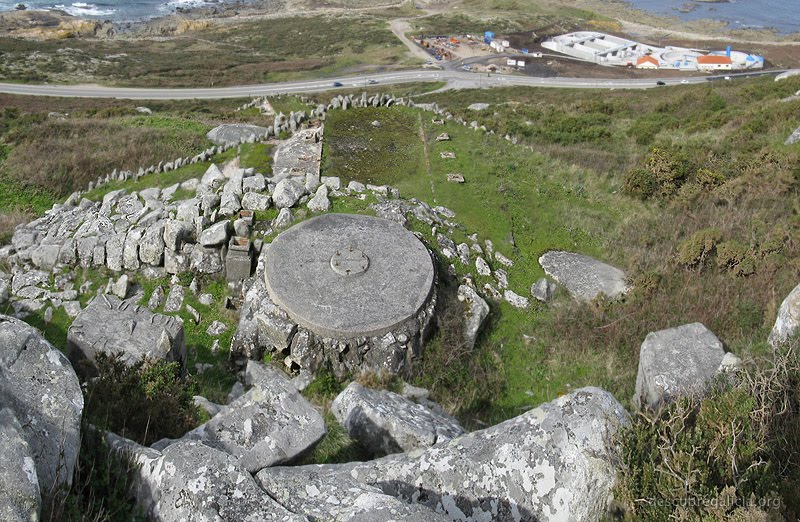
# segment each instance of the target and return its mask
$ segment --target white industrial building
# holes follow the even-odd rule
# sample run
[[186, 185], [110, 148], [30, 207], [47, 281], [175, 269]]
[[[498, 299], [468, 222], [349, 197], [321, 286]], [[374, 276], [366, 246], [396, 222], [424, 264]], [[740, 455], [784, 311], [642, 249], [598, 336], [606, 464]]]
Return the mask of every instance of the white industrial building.
[[706, 52], [693, 49], [674, 47], [661, 48], [608, 34], [588, 31], [582, 31], [557, 36], [552, 39], [542, 43], [543, 47], [579, 59], [604, 65], [625, 66], [647, 69], [710, 70], [752, 69], [764, 67], [763, 57], [738, 51], [734, 51], [729, 48], [725, 51]]

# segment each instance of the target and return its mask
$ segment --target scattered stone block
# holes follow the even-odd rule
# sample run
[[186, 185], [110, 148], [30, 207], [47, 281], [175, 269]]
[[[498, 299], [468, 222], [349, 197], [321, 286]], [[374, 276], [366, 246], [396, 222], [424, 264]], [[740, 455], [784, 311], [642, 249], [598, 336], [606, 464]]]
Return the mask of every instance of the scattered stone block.
[[531, 288], [531, 293], [534, 298], [541, 302], [548, 302], [552, 297], [556, 289], [556, 284], [545, 278], [540, 278]]
[[626, 281], [626, 276], [623, 271], [585, 255], [560, 251], [550, 251], [540, 257], [539, 262], [546, 274], [552, 277], [558, 282], [565, 286], [572, 296], [576, 299], [584, 301], [589, 301], [603, 294], [613, 299], [619, 297], [627, 292], [629, 288]]
[[690, 395], [704, 392], [706, 386], [717, 373], [725, 354], [722, 344], [718, 338], [701, 323], [692, 323], [677, 327], [649, 333], [640, 347], [639, 365], [633, 402], [637, 408], [657, 408], [661, 403], [683, 395]]
[[465, 285], [460, 285], [458, 289], [457, 297], [459, 301], [463, 303], [464, 309], [464, 341], [471, 350], [474, 346], [481, 328], [490, 311], [489, 306], [472, 287]]
[[249, 277], [251, 273], [253, 261], [251, 243], [247, 237], [233, 236], [229, 242], [226, 257], [226, 280], [230, 282], [240, 281]]
[[800, 325], [800, 285], [797, 285], [789, 294], [780, 305], [775, 322], [768, 339], [769, 344], [774, 348], [787, 341], [795, 335]]
[[625, 410], [611, 394], [598, 388], [581, 388], [519, 416], [487, 429], [466, 434], [449, 442], [407, 454], [398, 454], [362, 463], [268, 469], [265, 474], [287, 470], [316, 473], [318, 479], [350, 481], [379, 487], [384, 493], [412, 504], [421, 504], [440, 513], [448, 512], [453, 520], [600, 520], [605, 514], [618, 474], [619, 453], [609, 442], [629, 422]]
[[321, 414], [298, 392], [289, 379], [277, 370], [254, 361], [248, 361], [247, 380], [252, 387], [243, 395], [236, 399], [205, 424], [186, 434], [183, 440], [197, 440], [208, 446], [227, 453], [235, 458], [234, 462], [252, 474], [266, 467], [289, 462], [301, 455], [315, 445], [327, 432]]
[[130, 366], [144, 357], [178, 362], [185, 370], [186, 350], [182, 320], [178, 318], [153, 313], [144, 308], [127, 301], [123, 301], [114, 296], [104, 294], [94, 298], [78, 316], [68, 330], [67, 342], [70, 359], [77, 368], [82, 360], [93, 361], [97, 353], [102, 352], [109, 354], [121, 353], [122, 360]]
[[331, 405], [331, 411], [353, 439], [357, 440], [375, 455], [383, 455], [411, 451], [432, 446], [437, 443], [452, 439], [465, 433], [462, 427], [451, 417], [435, 413], [423, 406], [390, 391], [370, 390], [353, 381], [343, 392], [338, 395]]

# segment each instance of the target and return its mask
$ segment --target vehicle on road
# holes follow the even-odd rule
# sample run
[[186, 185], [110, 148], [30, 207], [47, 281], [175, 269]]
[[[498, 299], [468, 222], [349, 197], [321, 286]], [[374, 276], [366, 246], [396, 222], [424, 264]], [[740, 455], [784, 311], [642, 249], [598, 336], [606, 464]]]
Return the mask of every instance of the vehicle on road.
[[658, 86], [664, 86], [667, 84], [663, 81], [657, 81], [656, 84]]
[[380, 83], [375, 79], [369, 79], [368, 82], [368, 84], [372, 85]]
[[342, 83], [338, 81], [334, 81], [333, 83], [333, 87], [342, 87], [343, 85]]
[[729, 76], [725, 76], [724, 79], [725, 80], [729, 81], [733, 79]]
[[688, 84], [689, 82], [688, 80], [684, 79], [679, 82], [682, 84]]

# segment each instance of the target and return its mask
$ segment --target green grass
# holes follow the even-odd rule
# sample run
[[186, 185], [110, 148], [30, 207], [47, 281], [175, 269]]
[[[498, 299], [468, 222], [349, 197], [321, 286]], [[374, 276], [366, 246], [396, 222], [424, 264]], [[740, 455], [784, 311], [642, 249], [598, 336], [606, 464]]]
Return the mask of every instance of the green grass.
[[272, 174], [272, 157], [275, 146], [272, 144], [255, 143], [255, 144], [241, 144], [240, 165], [241, 168], [254, 168], [256, 172], [268, 176]]
[[[405, 198], [415, 197], [434, 205], [444, 205], [456, 213], [456, 221], [481, 239], [492, 239], [496, 249], [517, 262], [508, 271], [511, 288], [521, 295], [528, 295], [531, 284], [544, 275], [537, 261], [541, 254], [552, 249], [578, 251], [604, 259], [615, 256], [605, 249], [608, 237], [616, 232], [619, 223], [638, 205], [601, 189], [596, 192], [587, 191], [588, 173], [508, 143], [504, 140], [451, 123], [441, 126], [432, 124], [430, 114], [406, 109], [356, 109], [333, 113], [327, 122], [322, 174], [340, 176], [345, 184], [349, 180], [396, 186]], [[635, 369], [616, 376], [602, 360], [606, 355], [574, 360], [551, 353], [541, 330], [549, 327], [549, 315], [543, 306], [534, 305], [530, 311], [521, 312], [503, 303], [493, 307], [494, 316], [490, 332], [482, 340], [480, 349], [499, 358], [505, 388], [497, 390], [489, 412], [481, 412], [494, 420], [506, 418], [579, 385], [606, 383], [615, 391], [632, 389]], [[427, 173], [423, 145], [418, 133], [421, 122], [429, 154], [431, 174]], [[466, 178], [465, 184], [448, 183], [445, 176], [450, 172], [462, 172]], [[435, 245], [430, 229], [418, 223], [413, 227], [428, 237], [428, 244]], [[451, 141], [436, 142], [434, 138], [444, 131], [450, 134]], [[444, 151], [455, 152], [456, 159], [442, 159], [439, 154]], [[455, 262], [460, 273], [475, 272], [472, 266], [465, 267]], [[466, 233], [455, 231], [454, 239], [464, 241]], [[432, 384], [437, 376], [423, 377], [423, 383]], [[478, 286], [493, 281], [477, 277]], [[378, 129], [369, 123], [374, 120], [382, 122]]]

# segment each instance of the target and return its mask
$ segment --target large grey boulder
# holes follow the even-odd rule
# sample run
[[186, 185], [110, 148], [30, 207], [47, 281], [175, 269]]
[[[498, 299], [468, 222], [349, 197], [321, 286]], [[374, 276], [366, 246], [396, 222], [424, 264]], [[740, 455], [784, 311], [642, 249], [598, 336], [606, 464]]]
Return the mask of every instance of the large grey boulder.
[[123, 361], [130, 365], [145, 357], [179, 362], [184, 369], [186, 362], [186, 351], [183, 324], [180, 318], [151, 313], [148, 309], [127, 301], [123, 301], [114, 296], [101, 295], [94, 298], [78, 316], [68, 330], [67, 340], [70, 359], [77, 365], [85, 359], [93, 362], [98, 352], [104, 352], [108, 354], [121, 353]]
[[273, 202], [276, 208], [292, 208], [306, 192], [306, 187], [299, 181], [291, 178], [287, 178], [280, 181], [276, 186], [272, 196]]
[[464, 314], [464, 329], [463, 333], [464, 341], [470, 349], [474, 347], [479, 332], [487, 316], [489, 315], [490, 309], [488, 305], [472, 287], [465, 285], [460, 285], [458, 289], [457, 298], [463, 304]]
[[789, 294], [781, 304], [775, 322], [768, 339], [770, 345], [774, 348], [785, 342], [795, 335], [800, 324], [800, 285], [797, 285]]
[[8, 408], [1, 408], [0, 413], [0, 460], [3, 464], [0, 469], [0, 520], [10, 522], [38, 520], [41, 506], [41, 498], [33, 451], [27, 441], [22, 426], [12, 411]]
[[[35, 464], [35, 470], [42, 496], [47, 498], [61, 487], [71, 484], [80, 445], [80, 426], [84, 403], [79, 381], [67, 358], [44, 339], [38, 331], [19, 320], [0, 315], [0, 404], [12, 411], [22, 427], [23, 436], [29, 445]], [[9, 461], [3, 460], [3, 467], [9, 466]]]
[[199, 243], [205, 247], [209, 247], [220, 246], [226, 244], [231, 230], [231, 224], [227, 219], [214, 224], [202, 231], [199, 237]]
[[558, 282], [565, 286], [572, 296], [576, 299], [584, 301], [589, 301], [602, 294], [612, 298], [616, 298], [626, 293], [628, 289], [625, 273], [617, 268], [581, 254], [558, 251], [550, 251], [540, 257], [539, 262], [546, 274], [552, 277]]
[[262, 139], [267, 134], [267, 128], [249, 124], [223, 124], [209, 131], [206, 136], [210, 141], [218, 145], [235, 145], [252, 140]]
[[134, 485], [133, 492], [138, 504], [150, 520], [161, 522], [260, 522], [271, 521], [300, 522], [308, 519], [293, 514], [280, 505], [259, 487], [251, 475], [237, 464], [235, 457], [195, 441], [180, 441], [159, 452], [114, 435], [108, 433], [109, 444], [113, 450], [127, 455], [136, 466], [133, 476]]
[[717, 374], [725, 354], [722, 344], [718, 338], [701, 323], [693, 323], [677, 327], [649, 333], [640, 347], [639, 365], [633, 402], [635, 406], [641, 408], [646, 407], [655, 408], [664, 401], [680, 396], [702, 392], [710, 380]]
[[369, 462], [297, 468], [344, 480], [349, 477], [359, 482], [378, 487], [385, 493], [407, 502], [423, 504], [455, 521], [476, 520], [509, 521], [557, 520], [576, 521], [599, 520], [606, 511], [618, 471], [618, 451], [613, 442], [620, 428], [629, 421], [625, 410], [611, 394], [598, 388], [581, 388], [519, 416], [487, 429], [470, 433], [424, 450], [390, 456]]
[[446, 522], [450, 519], [424, 506], [417, 504], [410, 504], [383, 493], [379, 488], [361, 483], [345, 475], [335, 476], [320, 474], [308, 468], [278, 467], [262, 469], [256, 476], [256, 480], [267, 493], [282, 505], [294, 512], [303, 514], [314, 521], [383, 522], [403, 521], [414, 522]]
[[252, 387], [243, 395], [224, 408], [208, 422], [185, 435], [185, 440], [196, 440], [234, 456], [238, 465], [252, 473], [267, 467], [290, 462], [311, 448], [325, 435], [326, 431], [322, 416], [298, 391], [287, 377], [277, 370], [254, 361], [247, 361], [247, 381]]
[[354, 381], [338, 395], [331, 405], [331, 411], [353, 439], [357, 440], [375, 455], [383, 455], [410, 451], [428, 447], [464, 434], [464, 430], [452, 417], [434, 412], [427, 408], [393, 392], [367, 389]]

